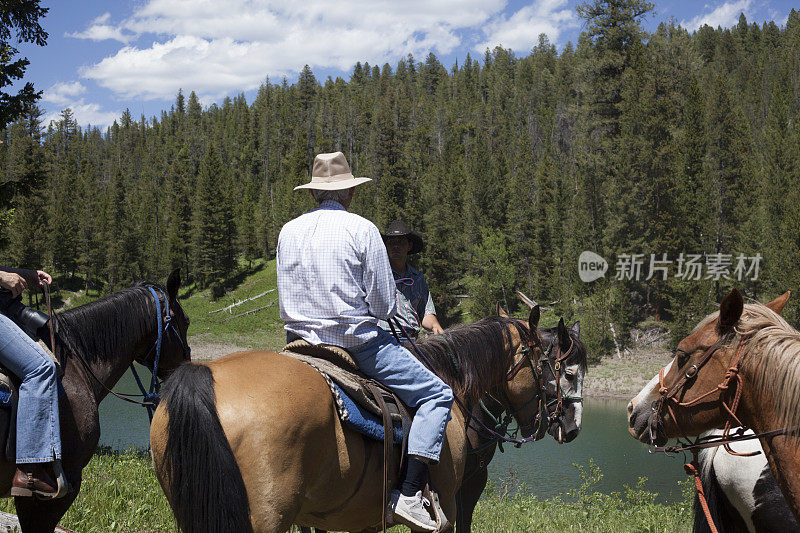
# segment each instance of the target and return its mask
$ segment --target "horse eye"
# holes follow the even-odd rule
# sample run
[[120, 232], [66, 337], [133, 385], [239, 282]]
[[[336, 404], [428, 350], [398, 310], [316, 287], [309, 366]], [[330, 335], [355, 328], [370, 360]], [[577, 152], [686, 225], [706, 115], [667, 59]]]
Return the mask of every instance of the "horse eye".
[[575, 373], [570, 371], [566, 371], [565, 373], [565, 377], [569, 380], [572, 381], [575, 377]]
[[678, 367], [681, 367], [685, 365], [689, 358], [689, 355], [685, 352], [679, 350], [676, 352], [677, 364], [678, 362]]

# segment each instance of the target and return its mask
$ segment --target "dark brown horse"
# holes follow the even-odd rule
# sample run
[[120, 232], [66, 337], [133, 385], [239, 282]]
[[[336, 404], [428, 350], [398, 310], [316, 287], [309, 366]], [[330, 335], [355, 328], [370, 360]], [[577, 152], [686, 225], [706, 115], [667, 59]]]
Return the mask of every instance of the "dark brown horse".
[[[239, 352], [208, 363], [182, 365], [165, 384], [164, 396], [151, 425], [151, 443], [156, 472], [183, 532], [223, 532], [231, 531], [284, 532], [293, 524], [343, 531], [361, 531], [381, 524], [382, 443], [365, 438], [340, 422], [328, 384], [313, 368], [291, 357], [272, 352]], [[536, 426], [540, 385], [534, 371], [542, 355], [537, 329], [538, 307], [532, 311], [528, 322], [493, 316], [470, 325], [457, 327], [418, 343], [421, 351], [463, 404], [476, 406], [479, 399], [490, 393], [513, 411], [523, 437], [530, 437]], [[464, 473], [468, 412], [457, 404], [453, 407], [439, 464], [431, 468], [431, 478], [440, 495], [442, 507], [449, 518], [456, 515], [455, 495]]]
[[663, 444], [669, 438], [696, 436], [703, 431], [728, 425], [748, 427], [761, 436], [759, 440], [775, 477], [796, 519], [800, 519], [800, 444], [797, 434], [800, 423], [800, 333], [779, 316], [789, 297], [788, 292], [767, 304], [744, 304], [741, 294], [735, 289], [721, 301], [719, 311], [708, 316], [677, 346], [675, 358], [628, 405], [629, 431], [634, 438], [646, 443]]
[[[34, 498], [15, 498], [15, 504], [23, 533], [51, 533], [77, 496], [81, 485], [81, 473], [96, 449], [100, 435], [98, 405], [134, 361], [152, 368], [154, 361], [158, 319], [156, 313], [156, 303], [147, 285], [157, 288], [162, 316], [166, 309], [162, 298], [166, 296], [173, 326], [163, 334], [158, 376], [165, 377], [189, 356], [186, 348], [186, 333], [189, 321], [177, 300], [180, 276], [177, 270], [170, 275], [165, 290], [158, 285], [141, 282], [131, 288], [122, 290], [102, 299], [56, 315], [56, 351], [65, 372], [62, 381], [64, 393], [59, 399], [63, 470], [72, 489], [65, 497], [53, 500], [41, 500]], [[0, 494], [8, 494], [15, 467], [15, 463], [2, 460], [0, 464]], [[161, 325], [166, 317], [161, 316]]]
[[[557, 327], [540, 329], [540, 333], [550, 365], [543, 365], [543, 377], [546, 387], [545, 395], [550, 400], [550, 408], [554, 407], [552, 400], [558, 397], [556, 377], [552, 371], [558, 356], [567, 352], [572, 344], [573, 350], [565, 361], [568, 372], [561, 374], [559, 382], [563, 393], [569, 400], [564, 415], [553, 419], [547, 431], [558, 442], [569, 442], [576, 437], [581, 428], [582, 408], [582, 385], [587, 363], [586, 349], [579, 339], [580, 332], [578, 323], [567, 329], [561, 320]], [[469, 449], [463, 480], [457, 496], [458, 513], [456, 520], [458, 533], [470, 532], [474, 509], [488, 481], [488, 466], [495, 454], [499, 440], [474, 424], [467, 433]], [[502, 405], [490, 400], [472, 411], [472, 416], [486, 425], [493, 425], [504, 418], [504, 409]]]

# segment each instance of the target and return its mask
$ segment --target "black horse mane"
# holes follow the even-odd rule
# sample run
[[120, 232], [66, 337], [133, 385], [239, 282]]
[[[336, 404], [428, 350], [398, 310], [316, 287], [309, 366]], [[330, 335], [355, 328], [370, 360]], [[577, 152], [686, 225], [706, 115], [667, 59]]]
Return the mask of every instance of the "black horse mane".
[[527, 328], [518, 320], [501, 317], [488, 317], [472, 324], [455, 326], [446, 330], [443, 335], [431, 336], [418, 342], [418, 346], [425, 357], [433, 367], [434, 372], [451, 387], [456, 395], [468, 401], [477, 401], [483, 393], [499, 385], [511, 363], [510, 359], [512, 354], [506, 352], [506, 343], [511, 340], [511, 328], [516, 327], [523, 342], [528, 342], [530, 336]]
[[126, 353], [147, 334], [154, 331], [156, 319], [155, 306], [148, 286], [164, 290], [160, 285], [150, 282], [140, 281], [130, 288], [124, 289], [90, 303], [57, 314], [54, 322], [58, 335], [69, 351], [78, 350], [87, 361], [92, 361], [104, 356]]

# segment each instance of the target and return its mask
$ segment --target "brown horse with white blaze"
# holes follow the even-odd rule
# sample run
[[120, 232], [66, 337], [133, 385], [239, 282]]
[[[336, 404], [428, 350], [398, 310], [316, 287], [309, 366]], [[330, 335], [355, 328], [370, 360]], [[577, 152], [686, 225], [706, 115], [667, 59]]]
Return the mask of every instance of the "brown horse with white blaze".
[[771, 470], [796, 518], [800, 519], [800, 447], [796, 430], [800, 427], [800, 333], [789, 325], [780, 315], [790, 295], [786, 293], [767, 304], [744, 304], [741, 294], [735, 288], [721, 301], [720, 310], [704, 318], [693, 332], [678, 344], [675, 359], [628, 404], [629, 430], [632, 436], [645, 443], [662, 444], [669, 438], [695, 436], [704, 431], [730, 424], [734, 427], [741, 424], [757, 433], [768, 433], [759, 439], [770, 465]]
[[[340, 422], [329, 387], [317, 370], [293, 358], [275, 352], [257, 351], [231, 354], [209, 363], [182, 365], [165, 384], [163, 398], [151, 425], [151, 444], [156, 472], [182, 531], [224, 532], [231, 531], [284, 532], [293, 524], [340, 531], [362, 531], [381, 524], [383, 443], [368, 439]], [[538, 401], [529, 402], [540, 393], [534, 365], [541, 356], [541, 343], [537, 330], [539, 308], [532, 310], [528, 322], [494, 316], [470, 325], [457, 327], [418, 343], [422, 353], [463, 404], [471, 405], [490, 392], [510, 406], [526, 437], [531, 435], [539, 409]], [[463, 474], [466, 455], [466, 414], [456, 401], [452, 409], [439, 464], [431, 467], [431, 481], [438, 491], [445, 515], [452, 520], [456, 514], [455, 494]]]

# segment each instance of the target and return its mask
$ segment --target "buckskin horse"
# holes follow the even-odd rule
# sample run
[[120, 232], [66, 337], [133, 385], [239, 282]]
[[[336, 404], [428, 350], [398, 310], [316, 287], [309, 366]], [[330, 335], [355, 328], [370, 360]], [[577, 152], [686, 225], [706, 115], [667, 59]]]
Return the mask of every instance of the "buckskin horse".
[[695, 436], [712, 428], [725, 428], [722, 440], [693, 443], [667, 448], [695, 451], [700, 446], [719, 444], [728, 448], [731, 443], [748, 437], [730, 429], [739, 426], [752, 429], [759, 439], [773, 474], [797, 520], [800, 513], [800, 450], [797, 433], [800, 422], [800, 334], [779, 315], [791, 294], [786, 293], [765, 305], [757, 303], [745, 304], [740, 293], [734, 288], [721, 302], [719, 311], [704, 318], [690, 335], [678, 344], [675, 358], [628, 405], [629, 431], [634, 438], [653, 445], [662, 445], [670, 438]]
[[[15, 498], [15, 505], [23, 533], [52, 533], [80, 491], [82, 469], [87, 465], [97, 447], [100, 435], [98, 405], [134, 361], [152, 369], [155, 365], [157, 339], [161, 339], [160, 359], [157, 365], [157, 375], [162, 378], [190, 356], [185, 338], [189, 322], [177, 299], [181, 276], [176, 269], [168, 278], [166, 290], [160, 285], [142, 282], [95, 301], [55, 315], [55, 350], [64, 372], [61, 382], [64, 388], [59, 401], [63, 470], [72, 489], [63, 498], [48, 500], [33, 498]], [[16, 463], [7, 461], [4, 453], [0, 465], [0, 494], [9, 494]], [[155, 302], [151, 286], [160, 301]], [[163, 316], [157, 316], [157, 306]], [[159, 336], [159, 325], [164, 328]], [[9, 420], [7, 412], [2, 418]], [[49, 346], [49, 336], [45, 336]]]
[[[547, 420], [547, 432], [559, 443], [571, 442], [577, 436], [581, 428], [582, 410], [582, 386], [587, 363], [586, 349], [579, 339], [579, 326], [578, 322], [568, 329], [561, 319], [556, 327], [539, 329], [543, 345], [547, 347], [539, 363], [542, 389], [540, 397], [546, 398]], [[488, 393], [477, 406], [471, 406], [467, 428], [467, 456], [461, 483], [456, 495], [457, 513], [455, 517], [456, 528], [459, 533], [470, 532], [474, 509], [488, 481], [488, 467], [499, 444], [502, 452], [503, 437], [511, 420], [507, 407]], [[497, 316], [509, 317], [498, 304]], [[311, 533], [311, 528], [302, 527], [303, 533]], [[557, 403], [561, 395], [561, 408]], [[316, 533], [325, 533], [317, 528]]]
[[[276, 352], [253, 351], [230, 354], [212, 362], [183, 365], [166, 381], [163, 397], [151, 424], [151, 444], [156, 474], [168, 498], [179, 527], [186, 532], [226, 532], [231, 531], [284, 532], [293, 524], [343, 531], [362, 531], [381, 524], [383, 443], [365, 438], [340, 422], [327, 381], [309, 365]], [[539, 393], [536, 365], [543, 351], [537, 329], [540, 309], [532, 309], [528, 322], [493, 316], [425, 339], [417, 345], [437, 374], [452, 387], [456, 397], [439, 464], [431, 467], [432, 484], [437, 488], [445, 514], [452, 520], [456, 512], [455, 495], [463, 474], [466, 454], [467, 407], [491, 392], [513, 413], [525, 438], [532, 438], [540, 410]], [[390, 468], [398, 470], [399, 453]]]

